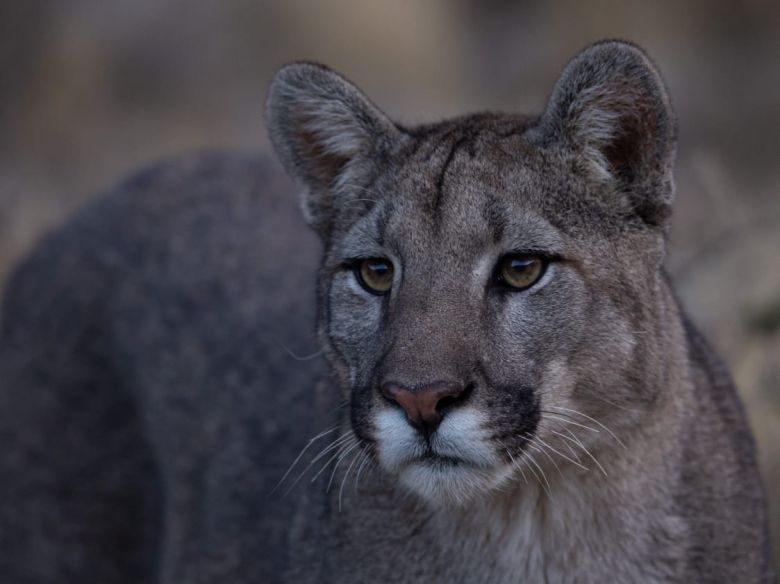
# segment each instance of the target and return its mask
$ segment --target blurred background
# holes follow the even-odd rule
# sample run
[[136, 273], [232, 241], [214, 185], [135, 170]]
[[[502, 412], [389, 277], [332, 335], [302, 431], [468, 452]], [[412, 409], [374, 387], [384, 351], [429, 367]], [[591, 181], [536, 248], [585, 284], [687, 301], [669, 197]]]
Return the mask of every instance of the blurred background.
[[322, 61], [351, 78], [390, 115], [408, 125], [480, 109], [539, 112], [563, 64], [587, 43], [611, 36], [633, 40], [649, 51], [666, 76], [680, 120], [677, 208], [669, 266], [688, 310], [728, 362], [748, 408], [771, 501], [776, 558], [780, 558], [780, 169], [780, 3], [768, 0], [695, 0], [683, 2], [452, 0], [336, 0], [319, 2], [314, 0], [29, 0], [0, 3], [0, 289], [12, 266], [47, 229], [63, 221], [76, 208], [133, 169], [159, 158], [201, 148], [269, 149], [261, 114], [266, 88], [276, 67], [297, 58]]

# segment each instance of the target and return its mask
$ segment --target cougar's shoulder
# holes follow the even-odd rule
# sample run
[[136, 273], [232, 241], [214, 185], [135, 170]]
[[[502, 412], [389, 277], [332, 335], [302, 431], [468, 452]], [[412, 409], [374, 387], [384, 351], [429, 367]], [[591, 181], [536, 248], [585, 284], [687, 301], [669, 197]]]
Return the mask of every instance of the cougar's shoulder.
[[[755, 444], [744, 408], [725, 363], [687, 315], [683, 315], [693, 388], [693, 398], [681, 442], [685, 461], [680, 470], [683, 487], [680, 492], [681, 508], [688, 517], [692, 542], [689, 557], [691, 572], [704, 581], [715, 581], [725, 573], [740, 573], [757, 581], [773, 582], [764, 486], [759, 471]], [[707, 509], [720, 508], [717, 516]]]
[[[332, 407], [317, 409], [327, 388], [313, 338], [314, 295], [317, 243], [299, 220], [293, 187], [274, 162], [262, 156], [211, 152], [158, 163], [100, 197], [44, 239], [12, 275], [4, 295], [0, 344], [0, 432], [6, 443], [1, 453], [0, 520], [4, 550], [1, 573], [7, 581], [112, 582], [172, 581], [189, 582], [235, 573], [238, 568], [221, 558], [252, 557], [254, 562], [240, 571], [267, 582], [283, 573], [294, 500], [267, 496], [308, 437], [327, 426]], [[34, 555], [43, 544], [51, 553], [44, 561]]]

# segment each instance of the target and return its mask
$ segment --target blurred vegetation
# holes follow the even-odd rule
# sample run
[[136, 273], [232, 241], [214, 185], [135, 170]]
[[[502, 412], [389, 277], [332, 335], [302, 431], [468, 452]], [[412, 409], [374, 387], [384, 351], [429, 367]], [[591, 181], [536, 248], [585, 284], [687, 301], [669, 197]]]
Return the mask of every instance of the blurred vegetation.
[[273, 71], [282, 63], [297, 59], [320, 60], [349, 76], [393, 116], [409, 124], [474, 110], [539, 111], [563, 63], [588, 42], [607, 37], [629, 38], [646, 48], [664, 71], [679, 114], [678, 200], [669, 267], [689, 310], [731, 365], [757, 435], [762, 467], [772, 503], [774, 542], [780, 542], [780, 174], [777, 164], [780, 141], [780, 3], [767, 0], [692, 0], [681, 2], [453, 0], [403, 1], [231, 0], [30, 0], [0, 4], [0, 284], [12, 265], [50, 225], [55, 224], [99, 190], [146, 161], [200, 147], [268, 148], [261, 117], [264, 94]]

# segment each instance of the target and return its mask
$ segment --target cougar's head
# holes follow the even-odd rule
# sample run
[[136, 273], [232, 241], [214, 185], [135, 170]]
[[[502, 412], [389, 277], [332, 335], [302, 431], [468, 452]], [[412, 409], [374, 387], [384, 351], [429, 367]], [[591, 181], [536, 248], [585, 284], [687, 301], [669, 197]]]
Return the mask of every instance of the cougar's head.
[[521, 477], [539, 480], [551, 464], [577, 472], [598, 472], [608, 466], [609, 450], [653, 402], [660, 386], [663, 294], [661, 268], [673, 189], [671, 176], [675, 128], [668, 97], [656, 69], [637, 47], [620, 41], [591, 45], [567, 65], [540, 117], [480, 114], [409, 129], [392, 122], [345, 79], [319, 64], [298, 63], [281, 69], [271, 87], [267, 110], [271, 139], [284, 166], [306, 186], [302, 204], [307, 218], [326, 246], [319, 279], [319, 333], [330, 362], [350, 396], [352, 428], [364, 448], [406, 487], [432, 501], [463, 501]]

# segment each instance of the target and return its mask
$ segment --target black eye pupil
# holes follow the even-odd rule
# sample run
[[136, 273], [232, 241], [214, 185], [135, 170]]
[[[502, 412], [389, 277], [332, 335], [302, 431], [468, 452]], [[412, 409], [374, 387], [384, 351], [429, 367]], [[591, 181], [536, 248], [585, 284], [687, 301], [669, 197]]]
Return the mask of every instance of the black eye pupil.
[[510, 269], [520, 272], [527, 270], [533, 264], [535, 260], [527, 259], [521, 259], [515, 258], [510, 261]]
[[385, 275], [389, 272], [389, 266], [384, 262], [373, 262], [369, 261], [367, 267], [370, 270], [376, 273], [377, 276], [381, 277]]

